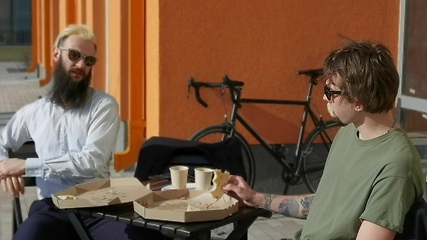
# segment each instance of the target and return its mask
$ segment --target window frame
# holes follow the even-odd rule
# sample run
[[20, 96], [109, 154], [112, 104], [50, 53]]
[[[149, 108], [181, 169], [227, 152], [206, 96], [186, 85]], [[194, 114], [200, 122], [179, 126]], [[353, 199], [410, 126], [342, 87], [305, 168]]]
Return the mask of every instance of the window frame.
[[398, 103], [397, 116], [398, 120], [401, 120], [402, 109], [412, 110], [414, 111], [421, 112], [424, 119], [427, 119], [427, 99], [411, 96], [404, 94], [403, 87], [405, 80], [402, 78], [406, 77], [405, 72], [406, 42], [408, 23], [408, 17], [407, 19], [409, 9], [408, 5], [410, 0], [400, 0], [399, 33], [399, 37], [398, 44], [399, 42], [398, 51], [398, 63], [397, 67], [400, 74], [400, 82], [398, 96]]

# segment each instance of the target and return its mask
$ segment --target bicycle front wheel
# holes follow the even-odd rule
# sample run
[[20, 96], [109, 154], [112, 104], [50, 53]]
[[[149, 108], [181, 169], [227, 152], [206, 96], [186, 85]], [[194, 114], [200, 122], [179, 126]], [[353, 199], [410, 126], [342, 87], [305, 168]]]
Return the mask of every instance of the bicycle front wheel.
[[316, 191], [322, 175], [325, 165], [326, 160], [333, 140], [337, 132], [342, 125], [336, 122], [332, 121], [324, 122], [324, 125], [318, 127], [313, 130], [307, 139], [302, 155], [303, 179], [308, 190], [313, 193]]
[[[229, 128], [225, 125], [217, 125], [213, 126], [210, 126], [202, 129], [195, 133], [189, 140], [210, 143], [219, 142], [224, 140], [230, 137], [230, 132]], [[246, 180], [248, 184], [252, 187], [254, 186], [255, 178], [255, 163], [252, 151], [249, 145], [244, 137], [238, 132], [234, 130], [233, 136], [239, 140], [242, 150], [242, 158], [246, 175]]]

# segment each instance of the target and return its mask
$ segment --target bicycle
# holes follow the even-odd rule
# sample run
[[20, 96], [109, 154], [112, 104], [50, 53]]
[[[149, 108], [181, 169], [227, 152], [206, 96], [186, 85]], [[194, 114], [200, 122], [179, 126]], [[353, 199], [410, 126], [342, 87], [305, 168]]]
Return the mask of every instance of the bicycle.
[[[317, 116], [312, 109], [311, 103], [313, 86], [318, 84], [318, 79], [323, 73], [323, 69], [314, 69], [310, 70], [302, 70], [297, 72], [298, 75], [306, 75], [310, 77], [308, 92], [306, 100], [283, 100], [263, 99], [241, 98], [244, 82], [229, 79], [227, 75], [224, 76], [223, 81], [219, 83], [199, 82], [195, 81], [193, 77], [188, 80], [188, 96], [189, 98], [191, 86], [195, 89], [195, 95], [198, 102], [205, 107], [209, 106], [200, 96], [200, 87], [215, 88], [220, 88], [222, 97], [225, 94], [225, 88], [229, 90], [232, 103], [231, 114], [229, 121], [225, 116], [225, 122], [219, 125], [208, 126], [196, 132], [190, 139], [194, 141], [202, 141], [211, 142], [223, 140], [228, 137], [234, 136], [239, 140], [241, 144], [248, 184], [252, 187], [254, 186], [256, 168], [253, 154], [249, 144], [243, 135], [235, 129], [238, 121], [283, 168], [282, 173], [282, 178], [287, 185], [284, 191], [286, 193], [288, 185], [294, 185], [302, 178], [307, 188], [311, 192], [315, 192], [322, 174], [327, 156], [334, 137], [341, 124], [332, 120], [323, 121], [322, 116]], [[283, 152], [284, 145], [278, 144], [270, 144], [257, 132], [252, 127], [238, 111], [242, 107], [241, 103], [250, 104], [271, 104], [304, 106], [304, 109], [293, 161], [288, 163]], [[307, 121], [307, 116], [309, 116], [315, 127], [304, 140]], [[325, 94], [330, 94], [326, 88], [325, 89]]]

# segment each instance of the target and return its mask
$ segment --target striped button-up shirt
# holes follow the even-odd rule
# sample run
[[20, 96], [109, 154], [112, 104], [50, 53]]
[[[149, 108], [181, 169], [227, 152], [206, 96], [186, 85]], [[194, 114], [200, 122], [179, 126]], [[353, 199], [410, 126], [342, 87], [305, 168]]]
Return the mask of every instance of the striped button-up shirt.
[[39, 192], [39, 198], [51, 197], [51, 194], [65, 189], [86, 181], [102, 178], [107, 178], [111, 175], [109, 169], [114, 150], [119, 127], [118, 104], [112, 96], [93, 89], [91, 96], [85, 106], [79, 109], [65, 110], [44, 97], [19, 109], [0, 133], [0, 160], [8, 158], [7, 149], [17, 150], [24, 143], [31, 140], [35, 141], [35, 147], [38, 158], [26, 158], [26, 176], [37, 177], [37, 185]]

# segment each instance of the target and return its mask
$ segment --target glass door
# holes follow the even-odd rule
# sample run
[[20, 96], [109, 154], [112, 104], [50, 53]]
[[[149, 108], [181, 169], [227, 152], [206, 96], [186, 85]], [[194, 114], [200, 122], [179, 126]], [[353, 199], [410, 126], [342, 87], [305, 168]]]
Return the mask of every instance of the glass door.
[[401, 0], [401, 4], [399, 44], [399, 61], [398, 65], [401, 78], [400, 92], [398, 98], [398, 119], [404, 129], [408, 132], [412, 132], [427, 131], [427, 23], [427, 1], [423, 0]]

